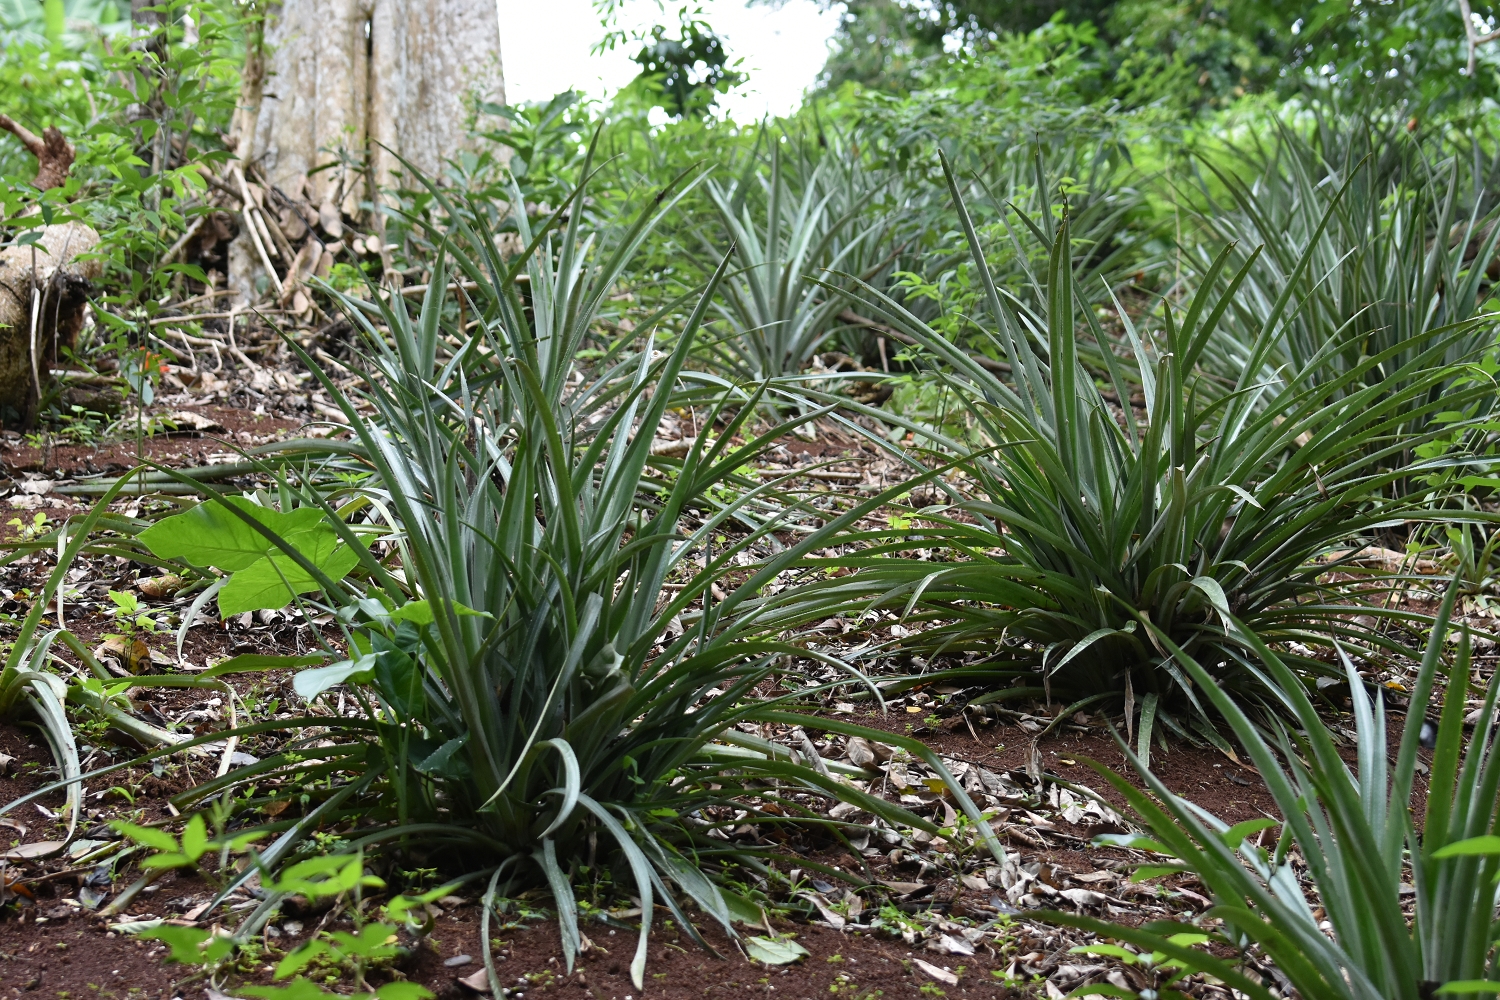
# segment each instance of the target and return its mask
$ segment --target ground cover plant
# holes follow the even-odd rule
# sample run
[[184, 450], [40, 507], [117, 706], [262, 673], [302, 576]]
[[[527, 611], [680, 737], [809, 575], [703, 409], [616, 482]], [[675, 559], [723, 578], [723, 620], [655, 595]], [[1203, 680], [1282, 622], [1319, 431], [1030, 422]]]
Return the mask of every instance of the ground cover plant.
[[[1392, 489], [1403, 478], [1425, 472], [1421, 462], [1390, 472], [1386, 460], [1445, 431], [1431, 416], [1489, 397], [1487, 385], [1458, 389], [1460, 371], [1445, 363], [1466, 325], [1403, 342], [1364, 358], [1336, 379], [1317, 380], [1318, 364], [1278, 367], [1276, 380], [1260, 380], [1308, 255], [1298, 261], [1254, 341], [1237, 385], [1205, 388], [1196, 366], [1250, 269], [1244, 264], [1222, 287], [1207, 279], [1180, 313], [1166, 303], [1158, 335], [1142, 335], [1125, 319], [1144, 405], [1113, 408], [1079, 359], [1080, 326], [1108, 345], [1096, 321], [1086, 327], [1076, 316], [1069, 225], [1065, 216], [1053, 240], [1050, 267], [1032, 299], [1046, 303], [1046, 314], [1034, 313], [990, 283], [973, 226], [966, 229], [990, 313], [992, 351], [1009, 362], [1012, 382], [959, 351], [888, 297], [874, 302], [883, 315], [958, 373], [946, 382], [968, 408], [982, 448], [956, 460], [973, 482], [951, 507], [924, 516], [923, 545], [948, 547], [957, 557], [950, 563], [895, 558], [911, 543], [890, 540], [846, 560], [857, 576], [815, 586], [818, 592], [925, 609], [920, 646], [934, 651], [983, 649], [1008, 636], [1027, 644], [1008, 668], [1067, 703], [1120, 698], [1129, 714], [1139, 704], [1143, 753], [1156, 718], [1183, 735], [1191, 723], [1209, 740], [1220, 741], [1194, 683], [1178, 670], [1150, 630], [1159, 629], [1211, 666], [1216, 682], [1254, 700], [1269, 693], [1230, 619], [1271, 641], [1352, 642], [1368, 653], [1387, 644], [1377, 628], [1345, 624], [1339, 604], [1360, 599], [1329, 587], [1322, 557], [1343, 545], [1346, 563], [1386, 525], [1449, 518], [1441, 499]], [[1129, 400], [1133, 391], [1111, 349], [1102, 352], [1115, 400]], [[969, 442], [938, 439], [953, 454], [963, 456]], [[1412, 423], [1430, 425], [1425, 434], [1392, 433]], [[1307, 671], [1329, 668], [1305, 655], [1297, 661]], [[1339, 339], [1329, 336], [1319, 356], [1336, 350]], [[1227, 250], [1209, 273], [1226, 270]], [[1427, 472], [1452, 461], [1439, 455]]]
[[[1252, 947], [1275, 968], [1276, 982], [1300, 995], [1356, 998], [1490, 995], [1500, 988], [1493, 966], [1494, 878], [1500, 844], [1493, 832], [1499, 779], [1492, 754], [1496, 685], [1488, 681], [1477, 713], [1469, 713], [1472, 637], [1460, 632], [1456, 656], [1446, 663], [1456, 589], [1450, 588], [1439, 612], [1407, 709], [1408, 721], [1438, 713], [1425, 804], [1413, 800], [1421, 749], [1427, 742], [1424, 725], [1405, 725], [1394, 764], [1388, 760], [1384, 692], [1369, 693], [1352, 659], [1343, 658], [1359, 742], [1354, 768], [1347, 764], [1288, 666], [1267, 646], [1258, 650], [1269, 671], [1280, 681], [1301, 727], [1267, 735], [1214, 683], [1206, 670], [1175, 644], [1168, 646], [1178, 662], [1222, 711], [1276, 797], [1281, 817], [1228, 825], [1171, 794], [1138, 758], [1131, 757], [1149, 785], [1145, 793], [1106, 769], [1099, 768], [1130, 801], [1152, 838], [1148, 849], [1172, 856], [1166, 867], [1143, 870], [1147, 877], [1177, 866], [1197, 873], [1214, 895], [1225, 941], [1241, 949]], [[1170, 959], [1176, 970], [1211, 970], [1249, 996], [1271, 997], [1270, 990], [1189, 946], [1208, 940], [1194, 928], [1149, 927], [1133, 933], [1105, 932]], [[1321, 915], [1316, 916], [1300, 883], [1303, 877], [1314, 886]], [[1471, 714], [1477, 738], [1464, 747], [1462, 731]], [[1058, 919], [1104, 929], [1097, 923], [1061, 914]], [[1295, 851], [1305, 860], [1305, 875], [1289, 860]]]
[[[1440, 105], [1419, 103], [1428, 70], [1399, 59], [1378, 106], [1348, 104], [1349, 73], [1404, 43], [1307, 62], [1345, 27], [1380, 34], [1383, 16], [1310, 20], [1275, 94], [1255, 69], [1191, 46], [1246, 41], [1209, 11], [1175, 53], [1115, 34], [1139, 9], [992, 34], [976, 19], [889, 89], [830, 84], [788, 120], [740, 124], [645, 77], [609, 103], [567, 92], [528, 108], [475, 103], [462, 147], [430, 177], [407, 162], [386, 187], [375, 148], [350, 131], [307, 176], [286, 181], [245, 131], [248, 111], [295, 85], [257, 75], [291, 41], [266, 42], [263, 5], [224, 0], [139, 10], [50, 1], [22, 11], [0, 5], [0, 110], [36, 134], [55, 124], [77, 157], [71, 168], [3, 137], [5, 263], [53, 226], [86, 221], [108, 261], [71, 279], [77, 323], [45, 325], [8, 354], [36, 394], [0, 439], [0, 651], [0, 957], [25, 991], [116, 994], [116, 987], [243, 996], [626, 995], [1047, 996], [1486, 995], [1490, 971], [1495, 470], [1494, 144], [1482, 121], [1492, 49]], [[24, 306], [54, 287], [27, 277], [7, 294]], [[1131, 764], [1091, 789], [1083, 761]], [[1452, 14], [1424, 7], [1419, 51]], [[1404, 723], [1394, 765], [1378, 752]]]

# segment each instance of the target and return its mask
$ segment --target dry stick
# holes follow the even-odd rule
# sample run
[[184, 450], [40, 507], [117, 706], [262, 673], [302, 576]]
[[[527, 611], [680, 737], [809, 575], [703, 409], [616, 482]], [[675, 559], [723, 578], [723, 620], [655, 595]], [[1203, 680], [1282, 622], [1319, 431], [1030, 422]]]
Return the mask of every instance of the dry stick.
[[276, 288], [279, 296], [283, 291], [282, 282], [272, 265], [266, 249], [254, 224], [256, 206], [250, 196], [243, 173], [237, 166], [231, 169], [240, 188], [242, 204], [242, 218], [260, 257]]
[[[226, 739], [225, 748], [215, 777], [221, 778], [227, 774], [240, 737], [236, 735]], [[223, 686], [226, 694], [226, 705], [229, 717], [229, 725], [231, 730], [238, 728], [237, 714], [234, 705], [236, 697], [233, 687], [226, 682]]]
[[[31, 270], [32, 304], [30, 320], [29, 342], [30, 360], [33, 378], [33, 390], [36, 394], [38, 411], [42, 386], [39, 371], [38, 348], [37, 339], [40, 315], [41, 293], [37, 276], [35, 243], [31, 247], [32, 266]], [[30, 412], [31, 403], [27, 402], [25, 411]]]
[[182, 252], [187, 244], [202, 226], [208, 215], [204, 214], [197, 217], [193, 223], [166, 253], [162, 259], [162, 263], [170, 263], [174, 261], [178, 254]]
[[1466, 75], [1472, 78], [1476, 72], [1477, 50], [1479, 46], [1500, 38], [1500, 30], [1492, 31], [1482, 36], [1478, 34], [1477, 30], [1474, 25], [1474, 20], [1469, 0], [1459, 0], [1459, 7], [1465, 30], [1468, 53]]
[[[266, 211], [262, 204], [256, 203], [261, 219], [284, 259], [291, 262], [296, 254], [273, 213]], [[261, 170], [261, 179], [258, 183], [263, 195], [270, 191], [271, 187]]]
[[48, 126], [39, 137], [6, 115], [0, 113], [0, 129], [14, 134], [37, 160], [37, 172], [32, 182], [33, 186], [44, 191], [61, 186], [66, 180], [75, 157], [74, 147], [68, 143], [60, 130], [54, 126]]
[[[161, 317], [157, 317], [149, 321], [149, 325], [153, 326], [177, 323], [188, 323], [211, 319], [227, 319], [239, 314], [239, 309], [228, 312], [190, 314]], [[279, 313], [283, 310], [259, 310], [265, 313]]]

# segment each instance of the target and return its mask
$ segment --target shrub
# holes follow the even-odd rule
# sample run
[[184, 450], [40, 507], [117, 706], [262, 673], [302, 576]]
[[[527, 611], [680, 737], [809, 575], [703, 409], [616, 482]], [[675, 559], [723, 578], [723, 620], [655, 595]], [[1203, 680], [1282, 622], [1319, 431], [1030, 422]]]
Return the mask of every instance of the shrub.
[[[1141, 875], [1187, 870], [1200, 878], [1215, 898], [1208, 916], [1223, 920], [1224, 930], [1213, 936], [1241, 952], [1254, 946], [1300, 996], [1352, 1000], [1415, 1000], [1436, 995], [1493, 996], [1500, 987], [1494, 947], [1496, 936], [1495, 881], [1500, 869], [1500, 837], [1495, 836], [1500, 774], [1494, 751], [1497, 683], [1491, 678], [1465, 748], [1471, 666], [1469, 629], [1462, 629], [1452, 663], [1444, 664], [1457, 588], [1450, 588], [1436, 621], [1413, 689], [1395, 765], [1388, 764], [1384, 692], [1371, 693], [1351, 660], [1342, 658], [1357, 730], [1358, 766], [1350, 768], [1291, 668], [1247, 628], [1238, 629], [1282, 694], [1301, 731], [1268, 737], [1213, 680], [1214, 676], [1158, 629], [1152, 632], [1234, 729], [1277, 803], [1281, 816], [1230, 826], [1170, 792], [1136, 757], [1131, 759], [1150, 791], [1143, 791], [1100, 764], [1092, 764], [1124, 796], [1151, 837], [1142, 845], [1177, 859]], [[1051, 919], [1167, 954], [1190, 970], [1211, 972], [1252, 998], [1273, 997], [1263, 985], [1192, 948], [1170, 942], [1171, 935], [1200, 928], [1159, 924], [1130, 930], [1076, 915], [1053, 913]], [[1424, 719], [1431, 708], [1441, 709], [1424, 806], [1415, 787]], [[1324, 916], [1316, 914], [1296, 871], [1302, 866]], [[1257, 834], [1280, 827], [1273, 849], [1260, 847]], [[1407, 891], [1412, 891], [1412, 917], [1407, 916]]]
[[[990, 312], [990, 349], [1012, 367], [1009, 380], [995, 375], [891, 300], [871, 290], [872, 305], [952, 372], [938, 376], [964, 399], [985, 447], [967, 455], [958, 443], [933, 436], [968, 479], [950, 507], [929, 511], [912, 534], [842, 561], [860, 569], [856, 578], [820, 585], [830, 594], [926, 609], [916, 642], [932, 650], [994, 650], [997, 640], [1010, 639], [1007, 664], [1051, 693], [1095, 701], [1121, 698], [1183, 730], [1169, 699], [1206, 715], [1201, 693], [1154, 638], [1157, 629], [1208, 666], [1218, 685], [1258, 698], [1254, 657], [1233, 619], [1265, 640], [1325, 643], [1331, 634], [1370, 650], [1391, 640], [1351, 620], [1350, 591], [1328, 582], [1327, 573], [1359, 573], [1350, 564], [1384, 527], [1449, 515], [1427, 494], [1393, 495], [1392, 482], [1454, 461], [1439, 455], [1391, 472], [1389, 459], [1440, 432], [1410, 433], [1440, 407], [1458, 411], [1487, 392], [1443, 363], [1468, 331], [1464, 326], [1428, 331], [1351, 364], [1336, 377], [1316, 378], [1320, 359], [1340, 348], [1333, 337], [1305, 369], [1279, 369], [1277, 392], [1261, 376], [1307, 258], [1302, 256], [1248, 350], [1250, 357], [1235, 385], [1217, 386], [1197, 366], [1250, 270], [1248, 263], [1219, 285], [1230, 251], [1223, 252], [1180, 314], [1164, 302], [1160, 334], [1141, 334], [1120, 311], [1144, 395], [1142, 411], [1128, 405], [1133, 389], [1112, 349], [1100, 351], [1109, 390], [1081, 365], [1069, 222], [1059, 225], [1044, 286], [1035, 292], [1046, 314], [1031, 317], [989, 282], [977, 236], [958, 205]], [[947, 553], [941, 561], [900, 557], [919, 545]], [[1111, 344], [1091, 311], [1082, 316], [1096, 344]], [[1329, 672], [1321, 659], [1292, 657], [1302, 669]]]

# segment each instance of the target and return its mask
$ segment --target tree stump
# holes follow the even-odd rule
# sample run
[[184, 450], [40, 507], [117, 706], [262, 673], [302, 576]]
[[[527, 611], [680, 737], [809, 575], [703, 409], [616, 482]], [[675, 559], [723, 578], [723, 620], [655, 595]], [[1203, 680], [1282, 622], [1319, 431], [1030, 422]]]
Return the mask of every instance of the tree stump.
[[102, 263], [98, 258], [78, 259], [96, 249], [100, 239], [96, 231], [80, 222], [46, 226], [35, 244], [9, 247], [0, 252], [0, 424], [29, 429], [37, 419], [40, 390], [62, 347], [71, 347], [84, 321], [90, 285], [102, 273]]

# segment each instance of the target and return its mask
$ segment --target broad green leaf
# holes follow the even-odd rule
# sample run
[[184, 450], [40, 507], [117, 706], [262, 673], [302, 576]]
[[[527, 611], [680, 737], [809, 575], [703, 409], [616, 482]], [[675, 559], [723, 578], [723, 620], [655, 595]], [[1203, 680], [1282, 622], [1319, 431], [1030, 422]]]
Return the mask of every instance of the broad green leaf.
[[419, 984], [407, 981], [398, 981], [385, 984], [372, 993], [364, 996], [373, 997], [377, 1000], [424, 1000], [434, 997], [433, 993]]
[[779, 939], [763, 936], [752, 936], [745, 940], [747, 954], [754, 960], [770, 965], [783, 965], [795, 962], [808, 955], [808, 950], [790, 939]]
[[374, 876], [364, 875], [358, 858], [345, 855], [324, 855], [305, 860], [289, 867], [280, 879], [266, 886], [269, 891], [302, 895], [312, 899], [324, 896], [332, 896], [351, 890], [357, 885], [373, 888], [382, 888], [386, 883]]
[[[270, 541], [217, 501], [208, 501], [180, 514], [165, 518], [138, 536], [159, 558], [182, 559], [194, 564], [211, 566], [227, 572], [243, 569], [253, 564], [273, 547]], [[245, 512], [283, 538], [319, 525], [324, 515], [318, 508], [301, 508], [285, 513], [266, 508], [240, 497], [226, 497], [226, 502]]]
[[265, 998], [269, 1000], [327, 1000], [334, 995], [303, 977], [300, 976], [283, 986], [268, 986], [250, 985], [239, 987], [237, 991], [247, 996]]
[[327, 659], [327, 655], [317, 654], [298, 656], [282, 656], [255, 654], [242, 654], [223, 661], [204, 672], [201, 676], [212, 677], [228, 674], [286, 668], [293, 668], [317, 665]]
[[194, 814], [189, 822], [182, 835], [182, 853], [191, 861], [195, 863], [205, 852], [209, 845], [205, 822], [201, 814]]
[[465, 735], [446, 741], [428, 756], [420, 761], [414, 763], [414, 767], [422, 773], [453, 777], [457, 775], [451, 766], [455, 755], [468, 741], [468, 737]]
[[397, 927], [381, 923], [370, 923], [361, 928], [358, 934], [351, 934], [347, 932], [335, 932], [334, 937], [337, 948], [347, 956], [354, 956], [370, 961], [389, 957], [395, 953]]
[[355, 660], [347, 660], [326, 666], [303, 671], [293, 677], [293, 689], [308, 702], [330, 688], [346, 682], [368, 683], [375, 668], [378, 654], [367, 654]]
[[1259, 818], [1244, 821], [1233, 826], [1221, 834], [1222, 841], [1232, 848], [1236, 848], [1245, 840], [1265, 829], [1277, 827], [1280, 823], [1269, 818]]
[[[282, 608], [291, 602], [294, 595], [320, 590], [320, 584], [285, 552], [278, 548], [246, 567], [235, 572], [217, 596], [221, 617], [225, 618], [248, 611]], [[342, 544], [334, 530], [323, 523], [311, 529], [284, 536], [286, 542], [331, 579], [339, 580], [357, 565], [359, 557], [353, 549]]]
[[761, 925], [765, 919], [765, 915], [759, 906], [742, 896], [727, 889], [720, 888], [720, 893], [725, 903], [732, 920], [739, 923], [754, 926]]
[[147, 857], [139, 863], [142, 868], [165, 869], [191, 867], [195, 862], [186, 855], [181, 853], [162, 853]]
[[1500, 855], [1500, 836], [1486, 835], [1458, 841], [1448, 844], [1434, 852], [1432, 858], [1439, 859], [1461, 856], [1486, 855]]
[[329, 950], [327, 942], [320, 938], [312, 938], [290, 953], [277, 964], [273, 973], [273, 978], [280, 979], [296, 973]]
[[228, 954], [233, 947], [233, 939], [214, 935], [210, 930], [164, 924], [141, 932], [139, 938], [147, 940], [159, 940], [168, 946], [171, 952], [170, 960], [184, 964], [197, 965], [212, 965]]
[[114, 821], [109, 825], [116, 831], [138, 844], [161, 851], [175, 852], [180, 849], [177, 840], [165, 831], [155, 828], [143, 827], [124, 821]]
[[[393, 622], [408, 621], [418, 625], [430, 625], [436, 619], [430, 601], [423, 599], [411, 601], [390, 613], [389, 617]], [[491, 614], [469, 608], [457, 602], [451, 602], [452, 611], [458, 616], [475, 616], [493, 618]]]

